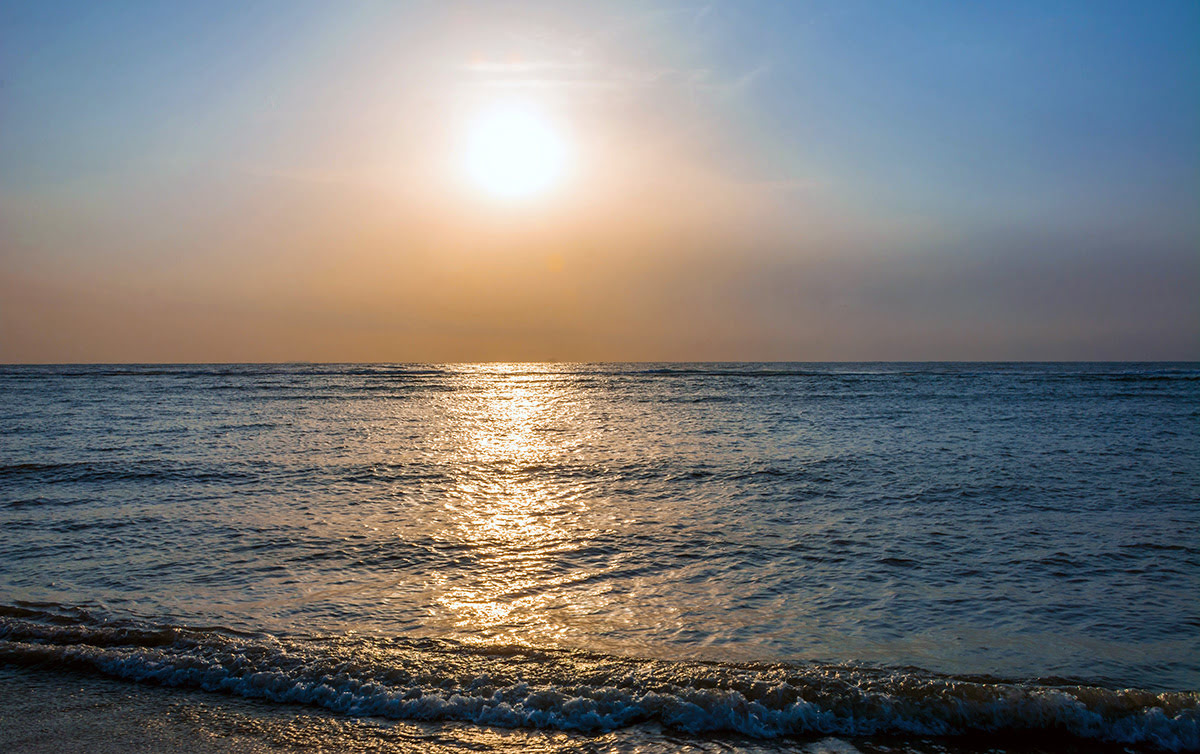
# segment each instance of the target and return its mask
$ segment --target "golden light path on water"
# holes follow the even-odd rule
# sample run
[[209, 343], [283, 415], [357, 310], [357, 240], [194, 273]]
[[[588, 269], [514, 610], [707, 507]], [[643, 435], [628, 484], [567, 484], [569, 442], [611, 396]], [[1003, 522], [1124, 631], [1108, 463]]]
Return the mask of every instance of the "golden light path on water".
[[[734, 635], [721, 635], [699, 614], [700, 609], [719, 610], [728, 626], [774, 626], [778, 609], [809, 610], [780, 594], [739, 606], [703, 552], [714, 543], [710, 532], [702, 537], [687, 514], [730, 503], [719, 482], [705, 495], [662, 497], [672, 474], [652, 473], [654, 482], [612, 486], [611, 476], [629, 473], [629, 428], [642, 427], [646, 444], [641, 462], [655, 466], [690, 448], [672, 438], [673, 426], [652, 423], [638, 403], [601, 401], [593, 377], [554, 365], [490, 364], [459, 367], [434, 405], [424, 408], [438, 420], [424, 429], [425, 442], [453, 461], [450, 478], [424, 497], [424, 519], [405, 523], [401, 537], [412, 537], [414, 529], [460, 553], [452, 568], [393, 573], [395, 603], [424, 604], [421, 632], [466, 642], [541, 647], [554, 646], [657, 655], [670, 645], [672, 655], [750, 659], [759, 651], [753, 641], [745, 645]], [[649, 543], [663, 527], [687, 532], [699, 544], [683, 559], [621, 546], [632, 539]]]
[[444, 504], [451, 517], [454, 538], [469, 545], [477, 564], [472, 576], [461, 581], [434, 574], [435, 601], [447, 612], [457, 635], [485, 637], [506, 643], [561, 642], [572, 632], [572, 624], [588, 621], [588, 615], [607, 614], [611, 585], [585, 586], [600, 573], [576, 568], [568, 571], [554, 566], [553, 555], [587, 546], [586, 528], [579, 523], [590, 514], [586, 485], [568, 486], [547, 484], [550, 475], [538, 472], [562, 462], [573, 446], [588, 442], [589, 437], [563, 433], [563, 426], [573, 425], [571, 414], [581, 397], [563, 375], [529, 375], [525, 365], [492, 365], [469, 377], [451, 395], [446, 426], [462, 458], [462, 469]]
[[[238, 596], [207, 590], [206, 599], [230, 612], [290, 629], [316, 623], [353, 634], [440, 638], [489, 644], [596, 649], [620, 653], [657, 654], [666, 646], [699, 648], [715, 641], [696, 618], [696, 606], [725, 604], [719, 581], [693, 577], [688, 565], [662, 556], [657, 532], [663, 524], [686, 528], [681, 513], [705, 502], [702, 496], [664, 498], [662, 466], [681, 449], [668, 443], [671, 427], [651, 420], [643, 403], [606, 398], [608, 377], [557, 364], [462, 364], [429, 378], [409, 376], [372, 395], [316, 401], [290, 417], [300, 429], [305, 458], [317, 456], [340, 477], [318, 488], [296, 489], [245, 514], [244, 522], [268, 531], [283, 527], [297, 547], [319, 541], [320, 549], [281, 561], [276, 584], [256, 583]], [[308, 428], [335, 424], [342, 436], [336, 442]], [[628, 442], [629, 432], [638, 430], [648, 442], [641, 450]], [[763, 618], [755, 609], [744, 609], [732, 615]], [[631, 538], [649, 547], [626, 547]]]

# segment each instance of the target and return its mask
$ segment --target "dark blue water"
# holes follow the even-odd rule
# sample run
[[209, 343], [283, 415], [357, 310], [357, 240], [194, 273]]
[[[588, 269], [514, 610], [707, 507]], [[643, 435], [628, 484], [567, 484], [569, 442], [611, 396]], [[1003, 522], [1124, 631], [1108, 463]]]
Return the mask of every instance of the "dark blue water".
[[633, 735], [643, 749], [730, 736], [731, 747], [790, 745], [830, 733], [848, 747], [886, 740], [968, 740], [992, 732], [1175, 749], [1200, 747], [1200, 364], [546, 364], [535, 365], [0, 366], [0, 660], [321, 708], [331, 713], [573, 731], [585, 737]]

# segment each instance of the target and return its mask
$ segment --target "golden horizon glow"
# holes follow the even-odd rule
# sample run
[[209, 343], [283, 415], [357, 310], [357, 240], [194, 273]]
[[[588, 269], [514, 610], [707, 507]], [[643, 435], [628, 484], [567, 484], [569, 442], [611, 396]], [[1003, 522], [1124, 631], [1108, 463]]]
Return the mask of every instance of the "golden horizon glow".
[[503, 199], [525, 199], [545, 193], [563, 179], [568, 161], [568, 147], [560, 132], [546, 115], [533, 106], [522, 103], [506, 103], [482, 112], [470, 125], [462, 154], [463, 167], [472, 184], [492, 197]]

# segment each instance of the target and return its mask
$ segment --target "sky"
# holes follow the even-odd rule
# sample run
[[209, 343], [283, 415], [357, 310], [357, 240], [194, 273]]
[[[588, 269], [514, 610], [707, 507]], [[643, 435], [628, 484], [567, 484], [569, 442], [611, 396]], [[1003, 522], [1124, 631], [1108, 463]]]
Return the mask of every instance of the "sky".
[[[1193, 2], [815, 2], [205, 2], [0, 2], [0, 362], [245, 362], [1061, 360], [1200, 360], [1200, 4]], [[503, 196], [474, 178], [470, 146], [504, 108], [519, 108], [539, 124], [526, 143], [490, 156], [530, 166], [551, 141], [562, 154], [545, 186], [526, 196]]]

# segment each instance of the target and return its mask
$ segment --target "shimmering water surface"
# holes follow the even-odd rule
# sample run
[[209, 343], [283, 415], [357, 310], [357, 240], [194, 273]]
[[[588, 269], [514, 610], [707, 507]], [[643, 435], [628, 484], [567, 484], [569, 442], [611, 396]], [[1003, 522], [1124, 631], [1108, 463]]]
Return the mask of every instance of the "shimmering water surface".
[[784, 745], [831, 733], [851, 747], [887, 736], [937, 736], [1026, 731], [1171, 749], [1200, 747], [1200, 368], [1192, 364], [949, 364], [521, 365], [0, 367], [0, 659], [16, 665], [57, 668], [320, 708], [338, 714], [564, 731], [611, 737], [656, 725], [668, 736], [729, 735]]

